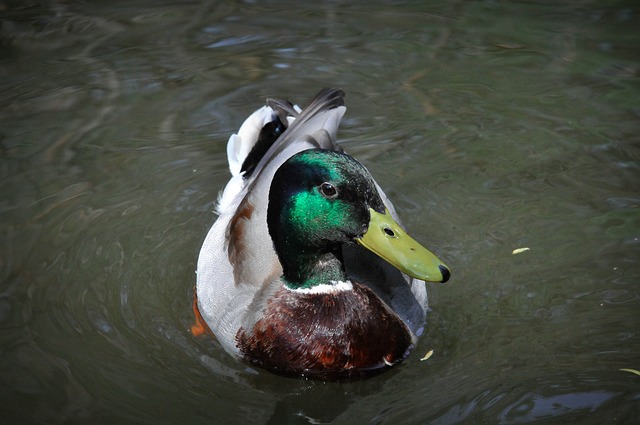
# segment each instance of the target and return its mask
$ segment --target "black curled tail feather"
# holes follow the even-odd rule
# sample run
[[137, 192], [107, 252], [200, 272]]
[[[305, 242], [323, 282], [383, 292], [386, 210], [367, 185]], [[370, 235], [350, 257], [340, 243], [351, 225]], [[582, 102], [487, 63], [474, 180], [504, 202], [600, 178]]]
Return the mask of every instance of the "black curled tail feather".
[[320, 91], [309, 103], [303, 110], [299, 117], [303, 119], [307, 116], [314, 116], [323, 111], [333, 109], [344, 105], [345, 92], [341, 89], [333, 88], [325, 88]]
[[286, 118], [284, 121], [277, 115], [274, 120], [264, 125], [260, 132], [258, 139], [245, 159], [242, 164], [241, 172], [244, 172], [243, 176], [244, 180], [250, 177], [261, 159], [273, 144], [286, 129]]
[[281, 122], [288, 128], [288, 117], [298, 118], [300, 113], [297, 111], [292, 103], [286, 100], [268, 98], [266, 102], [268, 106], [272, 108], [277, 115]]

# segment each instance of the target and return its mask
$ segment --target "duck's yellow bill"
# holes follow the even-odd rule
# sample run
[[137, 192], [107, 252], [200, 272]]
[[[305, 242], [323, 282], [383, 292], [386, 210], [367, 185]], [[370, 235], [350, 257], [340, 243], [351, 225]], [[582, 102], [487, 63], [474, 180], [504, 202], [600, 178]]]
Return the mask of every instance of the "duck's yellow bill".
[[426, 248], [421, 245], [405, 232], [403, 228], [392, 218], [389, 212], [385, 209], [385, 214], [381, 214], [370, 208], [370, 220], [367, 232], [362, 237], [355, 239], [358, 243], [376, 254], [394, 266], [410, 276], [422, 280], [432, 282], [446, 282], [450, 276], [450, 270], [445, 264]]

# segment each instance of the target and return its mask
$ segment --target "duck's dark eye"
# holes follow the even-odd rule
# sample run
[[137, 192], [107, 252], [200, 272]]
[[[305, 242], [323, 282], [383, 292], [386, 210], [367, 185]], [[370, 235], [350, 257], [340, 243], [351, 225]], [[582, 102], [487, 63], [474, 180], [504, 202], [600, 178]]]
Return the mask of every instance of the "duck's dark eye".
[[328, 182], [325, 182], [320, 185], [320, 191], [325, 197], [330, 198], [335, 198], [337, 195], [337, 190], [334, 185]]

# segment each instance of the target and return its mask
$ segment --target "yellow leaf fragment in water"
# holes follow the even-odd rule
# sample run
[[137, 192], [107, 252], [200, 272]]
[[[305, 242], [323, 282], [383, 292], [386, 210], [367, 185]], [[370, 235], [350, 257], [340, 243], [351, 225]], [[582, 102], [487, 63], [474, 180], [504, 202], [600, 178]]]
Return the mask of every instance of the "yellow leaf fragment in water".
[[522, 253], [530, 250], [530, 248], [526, 247], [522, 247], [524, 248], [518, 248], [513, 250], [512, 254], [514, 255]]
[[640, 371], [639, 371], [635, 369], [631, 369], [623, 368], [624, 369], [620, 369], [620, 371], [623, 371], [632, 373], [637, 375], [640, 376]]
[[419, 360], [421, 361], [425, 361], [427, 360], [433, 355], [434, 351], [435, 350], [430, 350], [430, 351], [426, 353], [424, 357]]

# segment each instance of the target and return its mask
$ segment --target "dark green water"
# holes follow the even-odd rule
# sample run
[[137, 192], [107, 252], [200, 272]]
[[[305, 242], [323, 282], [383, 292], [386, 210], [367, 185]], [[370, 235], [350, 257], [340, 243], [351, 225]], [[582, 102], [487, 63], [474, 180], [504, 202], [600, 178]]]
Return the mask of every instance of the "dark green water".
[[[640, 369], [640, 9], [636, 2], [351, 2], [154, 2], [2, 1], [0, 5], [0, 417], [3, 424], [523, 424], [634, 424], [640, 416], [640, 376], [619, 369]], [[335, 384], [278, 377], [230, 359], [215, 341], [190, 335], [195, 265], [201, 243], [214, 219], [212, 204], [227, 179], [225, 140], [266, 97], [285, 97], [303, 104], [325, 85], [345, 88], [348, 111], [338, 134], [348, 152], [362, 160], [391, 198], [410, 231], [453, 268], [451, 282], [429, 286], [431, 312], [427, 329], [410, 359], [394, 370], [365, 381]], [[515, 256], [511, 251], [524, 246], [531, 249]], [[419, 359], [431, 349], [435, 354], [425, 362]]]

